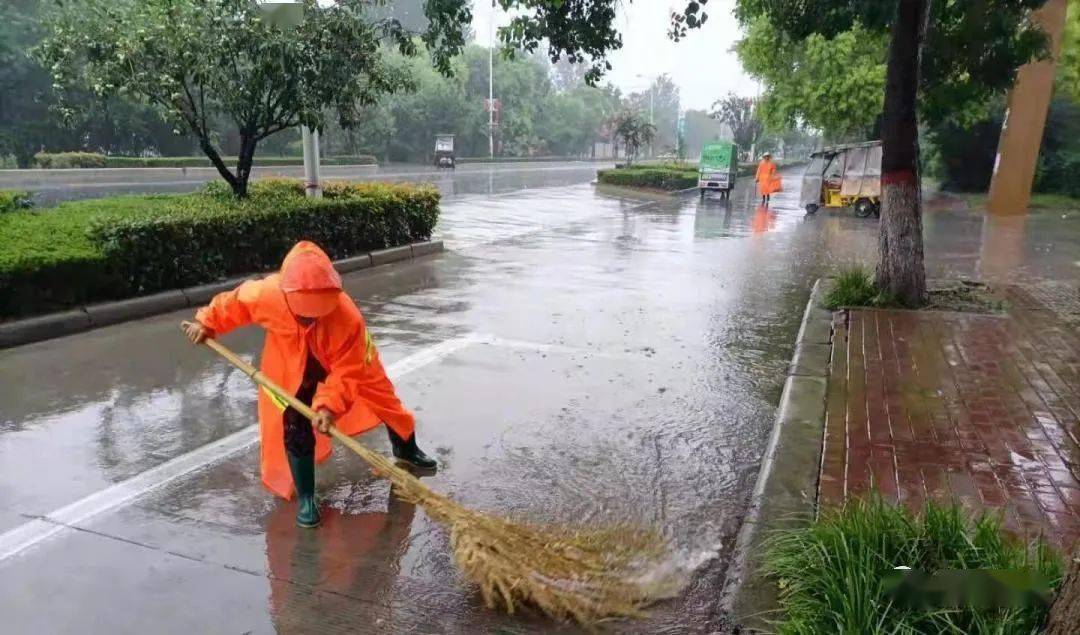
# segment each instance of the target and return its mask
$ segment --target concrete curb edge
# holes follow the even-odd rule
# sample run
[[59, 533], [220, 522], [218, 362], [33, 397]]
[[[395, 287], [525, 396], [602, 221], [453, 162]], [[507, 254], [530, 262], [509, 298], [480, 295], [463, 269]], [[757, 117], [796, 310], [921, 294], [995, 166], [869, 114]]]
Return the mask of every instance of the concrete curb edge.
[[[171, 290], [149, 295], [89, 305], [69, 310], [0, 323], [0, 349], [8, 348], [86, 331], [96, 328], [160, 314], [189, 307], [194, 308], [201, 306], [216, 294], [234, 287], [257, 274], [251, 274], [187, 288]], [[411, 259], [442, 252], [445, 246], [441, 240], [409, 244], [333, 261], [335, 266], [343, 274], [377, 266]]]
[[805, 310], [774, 423], [742, 524], [736, 538], [720, 599], [721, 609], [740, 632], [773, 631], [768, 622], [777, 611], [777, 587], [761, 571], [759, 558], [763, 541], [775, 530], [804, 524], [814, 516], [826, 412], [826, 391], [831, 352], [832, 312], [822, 308], [820, 301], [824, 294], [824, 279], [815, 282]]

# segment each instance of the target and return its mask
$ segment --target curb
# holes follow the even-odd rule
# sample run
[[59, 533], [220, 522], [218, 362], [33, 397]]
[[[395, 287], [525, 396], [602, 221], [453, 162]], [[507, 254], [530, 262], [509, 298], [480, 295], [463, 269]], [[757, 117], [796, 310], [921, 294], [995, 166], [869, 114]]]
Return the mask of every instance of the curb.
[[819, 301], [824, 294], [824, 281], [820, 279], [815, 282], [805, 311], [774, 424], [763, 457], [756, 484], [734, 545], [720, 600], [721, 608], [740, 632], [774, 631], [768, 621], [777, 609], [777, 587], [762, 574], [759, 560], [763, 543], [768, 534], [778, 529], [802, 525], [813, 517], [815, 506], [826, 411], [826, 389], [831, 352], [832, 312], [821, 308]]
[[[8, 322], [0, 323], [0, 349], [8, 348], [86, 331], [105, 326], [147, 317], [186, 308], [196, 308], [202, 306], [218, 293], [234, 288], [242, 282], [257, 275], [252, 274], [201, 285], [121, 300], [94, 304], [70, 310]], [[410, 244], [333, 261], [336, 269], [342, 274], [442, 252], [445, 246], [441, 240]]]

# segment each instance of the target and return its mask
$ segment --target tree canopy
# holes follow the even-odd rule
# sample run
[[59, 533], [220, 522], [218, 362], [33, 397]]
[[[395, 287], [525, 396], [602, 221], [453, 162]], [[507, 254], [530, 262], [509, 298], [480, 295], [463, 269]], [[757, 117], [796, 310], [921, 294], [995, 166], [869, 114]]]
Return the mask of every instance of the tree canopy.
[[641, 147], [650, 143], [654, 140], [656, 129], [654, 125], [649, 123], [645, 117], [634, 111], [625, 111], [618, 114], [613, 123], [614, 134], [622, 141], [626, 150], [627, 162], [632, 163]]
[[728, 126], [731, 130], [735, 143], [744, 151], [749, 151], [758, 140], [763, 130], [762, 124], [755, 111], [755, 99], [738, 96], [730, 92], [726, 97], [713, 103], [712, 117]]
[[[921, 115], [929, 121], [980, 115], [987, 100], [1012, 85], [1017, 67], [1045, 51], [1045, 35], [1027, 19], [1029, 12], [1042, 6], [1046, 0], [941, 0], [933, 2], [921, 72]], [[789, 41], [777, 42], [780, 61], [791, 61], [791, 47], [815, 46], [810, 62], [831, 70], [831, 66], [874, 51], [873, 63], [847, 64], [844, 75], [856, 74], [859, 86], [883, 87], [883, 73], [873, 67], [884, 64], [884, 37], [896, 18], [895, 2], [876, 0], [736, 0], [736, 16], [746, 27], [755, 28], [759, 19], [766, 18], [774, 35], [780, 33]], [[565, 58], [588, 66], [587, 79], [595, 84], [610, 67], [606, 56], [623, 45], [615, 20], [618, 3], [614, 0], [497, 0], [501, 7], [515, 16], [512, 24], [499, 30], [500, 41], [511, 47], [535, 52], [547, 42], [547, 54], [555, 61]], [[681, 10], [673, 10], [671, 35], [678, 40], [707, 23], [706, 1], [688, 0]], [[774, 124], [802, 115], [794, 110], [792, 94], [806, 96], [807, 89], [796, 89], [774, 99], [769, 117]], [[469, 0], [441, 0], [428, 7], [429, 16], [467, 4]], [[747, 58], [766, 65], [765, 51], [756, 51]], [[863, 102], [866, 94], [860, 87], [858, 102], [844, 94], [846, 105]], [[830, 44], [847, 48], [841, 51], [829, 51]], [[822, 114], [815, 106], [810, 113]], [[768, 35], [759, 28], [758, 36]]]
[[1076, 101], [1080, 102], [1080, 3], [1076, 0], [1070, 0], [1066, 20], [1066, 25], [1062, 43], [1061, 55], [1058, 61], [1057, 85], [1059, 89]]
[[758, 16], [747, 25], [746, 37], [737, 43], [736, 52], [746, 72], [762, 80], [764, 89], [757, 114], [770, 130], [789, 130], [801, 123], [821, 130], [831, 139], [843, 140], [849, 137], [866, 137], [880, 116], [883, 101], [885, 78], [885, 37], [857, 25], [831, 38], [813, 33], [802, 41], [797, 41], [778, 29], [764, 16]]
[[[336, 108], [343, 122], [352, 121], [357, 107], [373, 103], [378, 95], [402, 87], [401, 76], [381, 61], [380, 38], [398, 33], [393, 22], [382, 31], [364, 12], [368, 3], [358, 0], [342, 0], [327, 7], [305, 2], [303, 20], [298, 26], [277, 25], [264, 18], [259, 6], [247, 0], [81, 0], [62, 0], [47, 22], [48, 32], [39, 49], [40, 60], [51, 71], [56, 87], [87, 87], [100, 97], [129, 96], [158, 108], [178, 131], [190, 133], [237, 195], [244, 196], [257, 143], [271, 135], [299, 125], [322, 126], [327, 108]], [[225, 165], [213, 134], [213, 122], [217, 116], [229, 118], [242, 140], [235, 172]]]
[[[865, 136], [873, 129], [881, 112], [884, 94], [886, 47], [885, 33], [891, 22], [891, 13], [880, 9], [890, 3], [834, 0], [814, 0], [804, 4], [793, 0], [740, 0], [740, 17], [747, 21], [747, 35], [736, 47], [745, 69], [765, 82], [761, 116], [771, 128], [786, 128], [799, 120], [821, 129], [834, 138]], [[1045, 51], [1045, 35], [1027, 22], [1027, 12], [1045, 0], [956, 0], [933, 2], [920, 73], [920, 117], [933, 127], [950, 121], [965, 127], [984, 117], [987, 103], [1012, 85], [1017, 67]]]

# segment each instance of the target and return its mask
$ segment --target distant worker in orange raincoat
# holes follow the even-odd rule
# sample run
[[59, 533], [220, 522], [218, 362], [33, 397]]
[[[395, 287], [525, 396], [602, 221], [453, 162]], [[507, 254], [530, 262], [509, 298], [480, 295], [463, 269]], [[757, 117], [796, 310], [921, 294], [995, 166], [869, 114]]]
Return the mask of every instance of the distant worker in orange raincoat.
[[781, 191], [781, 178], [777, 173], [777, 166], [772, 160], [771, 153], [767, 152], [762, 155], [762, 159], [757, 168], [755, 180], [757, 184], [758, 192], [761, 197], [761, 205], [769, 205], [771, 194]]
[[272, 493], [290, 500], [295, 487], [298, 498], [297, 524], [303, 527], [318, 527], [321, 518], [315, 499], [314, 463], [328, 459], [331, 449], [328, 432], [332, 425], [349, 435], [357, 435], [385, 422], [395, 457], [421, 468], [434, 468], [437, 463], [417, 447], [413, 415], [403, 407], [383, 367], [360, 310], [342, 288], [342, 281], [325, 252], [311, 241], [298, 242], [285, 257], [280, 272], [261, 279], [246, 281], [234, 290], [220, 294], [196, 313], [196, 321], [185, 325], [186, 334], [195, 344], [253, 323], [265, 328], [267, 334], [261, 357], [261, 372], [318, 412], [314, 423], [262, 390], [259, 395], [262, 482]]

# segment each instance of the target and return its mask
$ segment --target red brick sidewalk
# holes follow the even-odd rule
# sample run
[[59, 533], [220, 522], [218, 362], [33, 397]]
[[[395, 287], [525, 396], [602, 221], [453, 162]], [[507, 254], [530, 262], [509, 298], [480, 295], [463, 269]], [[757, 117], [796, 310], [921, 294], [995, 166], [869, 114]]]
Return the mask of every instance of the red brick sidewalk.
[[819, 501], [830, 505], [875, 489], [885, 496], [917, 508], [928, 498], [959, 501], [973, 509], [1004, 508], [1006, 527], [1019, 534], [1043, 533], [1051, 542], [1067, 547], [1080, 537], [1080, 337], [1066, 320], [1024, 290], [1008, 289], [1009, 315], [997, 316], [932, 312], [854, 310], [835, 314]]

